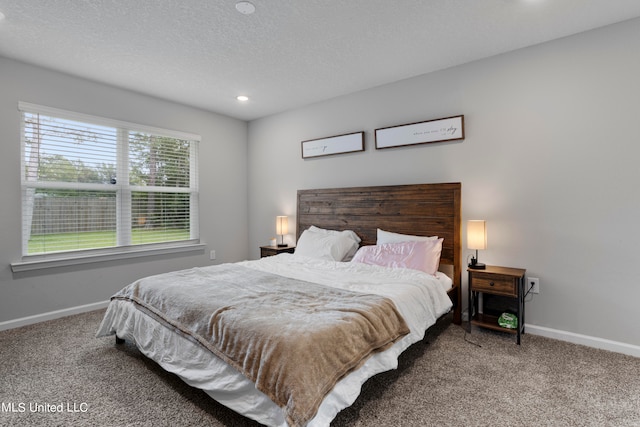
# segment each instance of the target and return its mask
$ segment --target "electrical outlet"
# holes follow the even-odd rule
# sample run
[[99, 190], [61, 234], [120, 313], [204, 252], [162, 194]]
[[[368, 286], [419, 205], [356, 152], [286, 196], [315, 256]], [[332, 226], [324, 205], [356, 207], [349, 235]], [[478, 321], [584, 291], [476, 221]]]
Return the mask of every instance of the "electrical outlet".
[[539, 286], [539, 278], [536, 278], [530, 277], [528, 278], [527, 279], [527, 289], [531, 288], [530, 289], [530, 293], [539, 294], [540, 291]]
[[215, 250], [211, 250], [210, 253], [210, 260], [215, 260], [216, 258], [216, 252]]

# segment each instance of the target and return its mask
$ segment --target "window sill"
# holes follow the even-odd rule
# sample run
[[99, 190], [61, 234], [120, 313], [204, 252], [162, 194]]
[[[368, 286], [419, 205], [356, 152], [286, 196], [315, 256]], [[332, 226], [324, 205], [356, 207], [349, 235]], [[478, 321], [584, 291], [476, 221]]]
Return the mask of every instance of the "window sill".
[[120, 248], [113, 250], [96, 252], [72, 253], [66, 253], [59, 256], [31, 256], [23, 257], [22, 261], [14, 262], [10, 264], [13, 273], [26, 272], [30, 271], [69, 266], [134, 258], [168, 254], [200, 251], [204, 250], [207, 244], [196, 242], [197, 243], [190, 242], [186, 244], [177, 244], [169, 246], [164, 245], [160, 246], [134, 247]]

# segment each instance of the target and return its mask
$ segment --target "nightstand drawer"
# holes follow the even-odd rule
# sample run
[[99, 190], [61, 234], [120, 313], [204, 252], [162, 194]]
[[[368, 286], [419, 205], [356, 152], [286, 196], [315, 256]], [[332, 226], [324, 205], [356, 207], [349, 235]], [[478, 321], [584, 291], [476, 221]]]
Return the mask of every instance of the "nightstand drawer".
[[296, 247], [292, 246], [279, 247], [275, 246], [262, 246], [260, 247], [261, 253], [261, 257], [265, 257], [277, 255], [281, 253], [294, 253]]
[[488, 292], [493, 294], [517, 297], [518, 293], [517, 284], [518, 282], [516, 278], [509, 276], [505, 276], [493, 274], [484, 276], [482, 273], [473, 272], [473, 278], [471, 287], [473, 291]]

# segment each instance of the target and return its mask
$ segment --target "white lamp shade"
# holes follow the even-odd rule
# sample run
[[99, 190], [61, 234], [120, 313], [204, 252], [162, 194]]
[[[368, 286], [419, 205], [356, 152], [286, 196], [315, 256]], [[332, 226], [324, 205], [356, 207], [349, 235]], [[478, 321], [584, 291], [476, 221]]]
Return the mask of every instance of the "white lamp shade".
[[279, 235], [283, 235], [288, 234], [288, 217], [286, 216], [277, 216], [276, 219], [276, 234]]
[[467, 245], [468, 249], [483, 250], [487, 248], [487, 242], [486, 225], [484, 220], [469, 220], [467, 224]]

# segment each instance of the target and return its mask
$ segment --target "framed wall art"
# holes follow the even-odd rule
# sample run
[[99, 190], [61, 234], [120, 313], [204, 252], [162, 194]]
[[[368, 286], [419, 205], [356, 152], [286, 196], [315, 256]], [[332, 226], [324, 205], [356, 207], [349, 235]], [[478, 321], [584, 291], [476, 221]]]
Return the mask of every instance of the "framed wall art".
[[458, 140], [464, 140], [464, 115], [444, 118], [382, 128], [375, 129], [375, 143], [376, 149], [380, 149], [413, 145]]
[[364, 151], [364, 131], [358, 132], [317, 139], [302, 141], [302, 159], [324, 156], [360, 151]]

